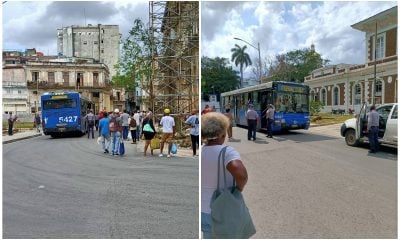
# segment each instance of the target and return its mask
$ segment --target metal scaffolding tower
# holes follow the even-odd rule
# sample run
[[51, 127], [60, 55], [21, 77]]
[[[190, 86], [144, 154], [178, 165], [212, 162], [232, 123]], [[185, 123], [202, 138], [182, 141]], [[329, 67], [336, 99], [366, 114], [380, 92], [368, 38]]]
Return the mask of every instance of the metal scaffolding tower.
[[198, 109], [199, 105], [199, 21], [199, 3], [196, 1], [163, 1], [155, 2], [153, 1], [149, 3], [149, 28], [152, 47], [152, 80], [149, 99], [149, 104], [155, 114], [162, 114], [164, 108], [170, 108], [173, 114], [185, 113], [189, 112], [194, 108]]

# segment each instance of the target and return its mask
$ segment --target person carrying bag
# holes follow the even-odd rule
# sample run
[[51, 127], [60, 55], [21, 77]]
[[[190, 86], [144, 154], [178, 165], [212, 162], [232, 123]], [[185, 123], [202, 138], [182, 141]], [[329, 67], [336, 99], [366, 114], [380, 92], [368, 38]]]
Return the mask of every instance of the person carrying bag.
[[[233, 188], [227, 188], [225, 164], [225, 154], [227, 146], [225, 146], [220, 152], [218, 159], [218, 186], [212, 197], [210, 206], [211, 208], [211, 233], [213, 238], [228, 239], [247, 239], [256, 233], [256, 230], [241, 192], [237, 188], [233, 179]], [[224, 180], [223, 188], [220, 190], [220, 168], [222, 168]]]
[[[230, 146], [223, 145], [226, 139], [229, 122], [228, 118], [221, 113], [215, 112], [211, 112], [201, 116], [201, 137], [204, 144], [201, 148], [201, 229], [204, 239], [219, 238], [249, 238], [256, 232], [248, 210], [244, 202], [241, 192], [243, 191], [248, 179], [247, 171], [241, 159], [240, 154], [237, 150]], [[220, 176], [224, 178], [224, 182], [220, 181]]]

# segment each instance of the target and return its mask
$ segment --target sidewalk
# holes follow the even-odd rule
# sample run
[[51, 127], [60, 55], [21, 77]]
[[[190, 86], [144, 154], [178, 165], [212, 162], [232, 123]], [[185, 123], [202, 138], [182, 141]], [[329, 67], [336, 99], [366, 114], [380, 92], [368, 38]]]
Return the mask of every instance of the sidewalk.
[[35, 130], [26, 130], [28, 131], [23, 131], [15, 133], [11, 136], [10, 136], [6, 133], [7, 134], [3, 134], [2, 139], [3, 144], [6, 144], [11, 143], [17, 141], [26, 139], [41, 136], [42, 134], [43, 133], [39, 133]]

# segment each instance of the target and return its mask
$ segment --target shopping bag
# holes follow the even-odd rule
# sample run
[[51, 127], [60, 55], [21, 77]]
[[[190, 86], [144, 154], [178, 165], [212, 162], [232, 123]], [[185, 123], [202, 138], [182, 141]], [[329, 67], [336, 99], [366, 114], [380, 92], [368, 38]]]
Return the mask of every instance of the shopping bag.
[[177, 154], [177, 145], [174, 143], [172, 143], [171, 150], [172, 155], [173, 154]]
[[150, 143], [150, 148], [153, 149], [160, 149], [160, 139], [155, 137], [155, 138], [152, 139]]
[[97, 143], [100, 144], [103, 142], [103, 136], [99, 136], [97, 139]]
[[[218, 158], [218, 167], [217, 188], [212, 197], [210, 206], [211, 210], [211, 230], [212, 238], [227, 239], [247, 239], [256, 233], [256, 230], [241, 192], [235, 187], [235, 183], [233, 183], [233, 188], [228, 188], [226, 181], [225, 156], [226, 146], [221, 151]], [[220, 168], [222, 168], [224, 180], [223, 188], [220, 190]]]
[[119, 148], [119, 154], [120, 156], [124, 155], [125, 151], [124, 144], [121, 140]]

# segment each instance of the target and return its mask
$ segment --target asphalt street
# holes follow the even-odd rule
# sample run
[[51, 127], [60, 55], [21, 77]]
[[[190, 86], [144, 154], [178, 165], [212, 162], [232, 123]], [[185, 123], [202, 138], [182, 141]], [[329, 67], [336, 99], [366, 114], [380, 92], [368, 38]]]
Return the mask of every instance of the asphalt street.
[[67, 138], [53, 139], [48, 136], [42, 136], [3, 145], [3, 238], [199, 238], [199, 203], [198, 158], [193, 158], [183, 149], [173, 158], [143, 157], [143, 145], [126, 144], [126, 155], [122, 157], [104, 154], [95, 139], [79, 138]]
[[339, 132], [340, 125], [331, 125], [312, 128], [308, 130], [298, 130], [276, 136], [272, 139], [266, 138], [265, 134], [257, 132], [257, 138], [255, 142], [247, 140], [247, 129], [234, 128], [233, 135], [235, 140], [227, 143], [239, 150], [249, 175], [249, 181], [243, 193], [257, 229], [254, 239], [289, 238], [397, 238], [397, 149], [383, 148], [381, 152], [374, 154], [368, 154], [368, 146], [358, 147], [348, 147]]

